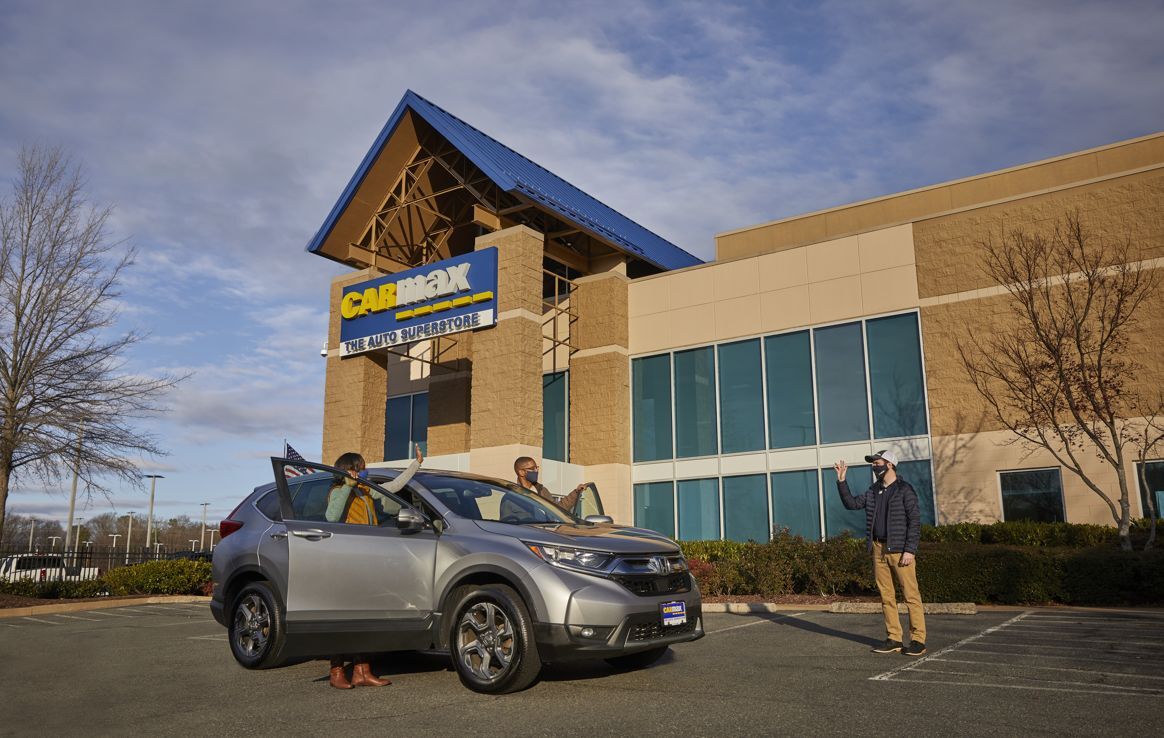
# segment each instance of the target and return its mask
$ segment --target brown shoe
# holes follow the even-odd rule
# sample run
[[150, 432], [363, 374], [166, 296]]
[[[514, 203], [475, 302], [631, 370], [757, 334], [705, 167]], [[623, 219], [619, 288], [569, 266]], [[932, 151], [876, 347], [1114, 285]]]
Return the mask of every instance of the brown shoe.
[[329, 674], [329, 683], [333, 688], [342, 689], [351, 689], [354, 685], [347, 680], [342, 660], [337, 662], [333, 659]]
[[370, 665], [366, 662], [354, 664], [353, 672], [352, 686], [371, 686], [380, 687], [392, 684], [390, 680], [377, 678], [371, 671]]

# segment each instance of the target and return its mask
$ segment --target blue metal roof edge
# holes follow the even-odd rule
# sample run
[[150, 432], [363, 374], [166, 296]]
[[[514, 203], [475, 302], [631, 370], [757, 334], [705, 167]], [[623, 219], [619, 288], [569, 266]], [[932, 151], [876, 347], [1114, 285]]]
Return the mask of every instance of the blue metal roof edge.
[[[591, 229], [658, 267], [669, 270], [702, 264], [702, 260], [663, 238], [543, 167], [412, 91], [407, 90], [318, 231], [306, 247], [309, 252], [317, 253], [391, 135], [398, 125], [406, 109], [410, 108], [424, 119], [455, 146], [503, 190], [509, 192], [519, 191], [549, 208], [568, 220]], [[623, 222], [608, 226], [550, 192], [545, 192], [534, 182], [525, 181], [519, 173], [509, 171], [502, 162], [495, 161], [481, 145], [466, 135], [469, 131], [524, 163], [536, 168], [538, 174], [551, 178], [551, 184], [564, 184], [569, 195], [578, 194], [594, 205], [607, 212], [595, 213]], [[618, 224], [638, 232], [632, 235], [613, 228]]]

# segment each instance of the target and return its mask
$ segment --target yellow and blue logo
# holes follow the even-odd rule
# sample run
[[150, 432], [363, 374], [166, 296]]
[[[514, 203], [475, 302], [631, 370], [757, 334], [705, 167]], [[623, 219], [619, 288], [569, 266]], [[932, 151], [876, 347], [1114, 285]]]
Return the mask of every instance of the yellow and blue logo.
[[341, 355], [346, 356], [382, 348], [493, 325], [496, 321], [497, 249], [489, 248], [439, 262], [349, 286], [344, 289], [340, 305], [341, 321]]

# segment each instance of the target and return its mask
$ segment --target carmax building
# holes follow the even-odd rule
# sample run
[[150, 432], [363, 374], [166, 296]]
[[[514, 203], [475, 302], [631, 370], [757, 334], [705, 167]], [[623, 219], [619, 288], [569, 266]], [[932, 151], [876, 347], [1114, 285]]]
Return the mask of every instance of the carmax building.
[[[900, 472], [922, 496], [925, 523], [1028, 518], [1111, 524], [1108, 505], [1045, 453], [1028, 453], [986, 415], [959, 359], [957, 339], [971, 327], [984, 332], [1007, 318], [1005, 290], [982, 269], [982, 242], [1006, 229], [1049, 229], [1067, 212], [1077, 212], [1099, 236], [1135, 239], [1153, 269], [1164, 263], [1164, 133], [947, 183], [722, 233], [716, 239], [716, 260], [707, 264], [418, 95], [407, 92], [307, 249], [354, 268], [331, 285], [322, 459], [355, 449], [371, 462], [404, 463], [417, 443], [428, 453], [427, 466], [512, 478], [516, 456], [542, 458], [542, 479], [555, 493], [595, 481], [608, 515], [683, 539], [764, 540], [781, 527], [813, 539], [863, 528], [863, 514], [843, 510], [835, 493], [833, 461], [844, 458], [860, 479], [867, 453], [890, 448], [901, 459]], [[1163, 310], [1152, 304], [1135, 330], [1148, 368], [1141, 377], [1145, 387], [1164, 387]], [[1148, 463], [1150, 487], [1164, 490], [1164, 462]], [[1097, 477], [1114, 491], [1117, 480], [1094, 460]], [[1142, 489], [1132, 502], [1133, 517], [1146, 509]]]

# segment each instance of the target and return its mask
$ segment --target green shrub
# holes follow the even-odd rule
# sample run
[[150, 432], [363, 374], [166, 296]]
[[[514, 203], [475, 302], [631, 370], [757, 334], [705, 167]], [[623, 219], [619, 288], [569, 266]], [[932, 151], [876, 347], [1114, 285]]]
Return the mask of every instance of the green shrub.
[[210, 562], [175, 559], [149, 562], [111, 570], [103, 578], [110, 594], [114, 595], [147, 594], [165, 595], [182, 594], [201, 594], [205, 583], [209, 581], [211, 576], [211, 566]]
[[26, 580], [22, 581], [0, 583], [0, 593], [30, 598], [47, 599], [65, 599], [98, 597], [106, 593], [105, 583], [100, 579], [84, 581], [43, 582]]

